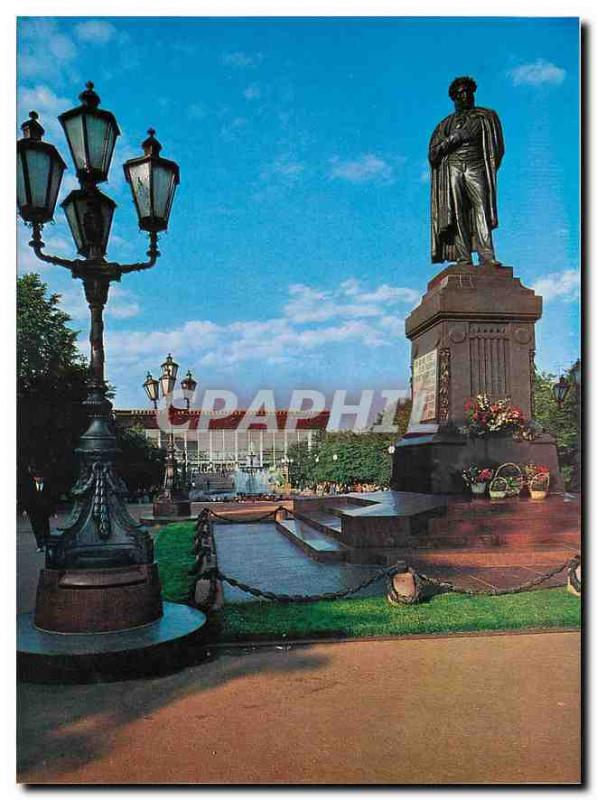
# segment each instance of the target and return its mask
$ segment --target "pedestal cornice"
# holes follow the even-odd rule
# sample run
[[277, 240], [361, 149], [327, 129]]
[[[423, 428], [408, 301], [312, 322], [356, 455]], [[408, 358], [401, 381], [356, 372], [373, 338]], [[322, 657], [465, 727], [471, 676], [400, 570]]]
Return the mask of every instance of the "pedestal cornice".
[[451, 265], [442, 271], [429, 282], [427, 291], [419, 304], [406, 319], [405, 330], [408, 338], [412, 339], [443, 319], [465, 319], [492, 322], [508, 321], [535, 322], [542, 316], [542, 299], [531, 289], [524, 287], [519, 278], [514, 277], [512, 267], [496, 266]]

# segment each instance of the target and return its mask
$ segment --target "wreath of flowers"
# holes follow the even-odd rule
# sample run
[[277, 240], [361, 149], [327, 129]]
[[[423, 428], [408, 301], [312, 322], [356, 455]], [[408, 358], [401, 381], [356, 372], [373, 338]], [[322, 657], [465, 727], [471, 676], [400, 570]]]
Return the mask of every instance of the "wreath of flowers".
[[531, 440], [536, 436], [536, 426], [526, 421], [520, 408], [512, 405], [509, 398], [491, 400], [487, 394], [482, 393], [464, 403], [468, 422], [458, 430], [464, 434], [470, 436], [482, 437], [494, 433], [510, 432], [514, 439]]

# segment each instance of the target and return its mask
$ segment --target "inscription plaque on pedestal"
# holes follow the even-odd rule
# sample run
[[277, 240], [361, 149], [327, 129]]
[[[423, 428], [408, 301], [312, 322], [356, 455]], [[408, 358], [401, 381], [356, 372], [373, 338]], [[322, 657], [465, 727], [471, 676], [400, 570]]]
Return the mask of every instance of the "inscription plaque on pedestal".
[[414, 359], [412, 369], [412, 408], [408, 431], [418, 430], [421, 425], [437, 422], [438, 385], [438, 365], [437, 348], [425, 354]]

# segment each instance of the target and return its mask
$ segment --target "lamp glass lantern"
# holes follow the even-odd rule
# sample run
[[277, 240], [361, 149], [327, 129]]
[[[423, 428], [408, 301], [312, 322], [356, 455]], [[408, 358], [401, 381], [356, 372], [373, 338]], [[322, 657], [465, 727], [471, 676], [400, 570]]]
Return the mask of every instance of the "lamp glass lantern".
[[77, 247], [78, 252], [86, 257], [95, 256], [104, 256], [106, 252], [116, 203], [97, 189], [80, 189], [71, 191], [61, 205], [65, 212], [69, 226]]
[[159, 384], [158, 380], [154, 379], [150, 372], [148, 371], [146, 381], [142, 384], [150, 400], [155, 404], [157, 403], [159, 396]]
[[43, 223], [50, 221], [53, 217], [63, 173], [67, 166], [54, 146], [41, 140], [45, 130], [38, 121], [38, 114], [34, 111], [29, 113], [30, 118], [21, 127], [25, 136], [17, 142], [17, 203], [21, 217], [28, 222]]
[[181, 382], [181, 386], [182, 390], [191, 394], [196, 390], [197, 383], [194, 379], [190, 370], [188, 370], [186, 376]]
[[181, 382], [181, 386], [188, 408], [194, 393], [197, 386], [197, 382], [194, 379], [190, 370], [188, 370], [186, 376]]
[[171, 354], [168, 355], [165, 361], [161, 366], [162, 372], [160, 379], [160, 383], [163, 396], [169, 396], [173, 391], [175, 386], [177, 374], [179, 366], [172, 358]]
[[81, 105], [60, 115], [59, 119], [65, 133], [77, 172], [77, 177], [96, 183], [103, 182], [107, 180], [116, 140], [120, 133], [115, 117], [111, 112], [98, 108], [100, 99], [93, 89], [93, 82], [87, 82], [85, 90], [79, 96]]
[[139, 220], [139, 227], [146, 231], [156, 233], [167, 229], [171, 209], [176, 187], [180, 181], [178, 165], [174, 162], [160, 157], [161, 145], [155, 138], [153, 129], [148, 129], [149, 136], [142, 144], [144, 156], [128, 160], [124, 165], [125, 178], [130, 185]]
[[563, 404], [568, 394], [570, 388], [570, 384], [567, 379], [562, 375], [559, 380], [553, 387], [553, 393], [554, 397], [559, 407]]

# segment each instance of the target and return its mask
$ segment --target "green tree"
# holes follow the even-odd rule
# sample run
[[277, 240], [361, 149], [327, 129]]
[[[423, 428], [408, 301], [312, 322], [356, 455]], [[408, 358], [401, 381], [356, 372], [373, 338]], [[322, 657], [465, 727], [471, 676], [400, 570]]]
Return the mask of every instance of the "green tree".
[[[88, 364], [77, 348], [78, 332], [69, 326], [71, 319], [60, 307], [60, 294], [48, 295], [47, 287], [37, 274], [27, 274], [17, 280], [17, 368], [18, 499], [21, 500], [28, 467], [33, 464], [45, 473], [57, 496], [68, 493], [77, 475], [78, 463], [74, 450], [88, 423], [88, 416], [83, 403], [87, 394]], [[163, 454], [138, 430], [125, 430], [116, 425], [116, 431], [122, 452], [117, 459], [117, 467], [131, 493], [140, 490], [146, 491], [160, 482], [163, 474]]]
[[149, 493], [151, 489], [161, 484], [164, 472], [164, 453], [152, 442], [147, 439], [142, 428], [138, 426], [126, 427], [116, 424], [118, 443], [121, 450], [116, 464], [118, 472], [125, 482], [131, 494], [138, 492]]
[[57, 494], [66, 492], [75, 478], [77, 466], [73, 450], [80, 435], [85, 428], [87, 416], [82, 405], [86, 395], [87, 363], [76, 348], [77, 332], [69, 327], [70, 318], [59, 306], [60, 294], [47, 295], [47, 287], [37, 274], [28, 274], [19, 278], [17, 284], [17, 436], [19, 460], [19, 490], [24, 486], [25, 474], [29, 465], [34, 464], [48, 475]]
[[[388, 450], [405, 432], [410, 418], [411, 404], [409, 400], [397, 407], [394, 422], [398, 430], [392, 433], [376, 433], [371, 430], [357, 433], [350, 431], [324, 432], [316, 439], [310, 451], [305, 441], [292, 446], [288, 449], [290, 481], [293, 487], [301, 489], [322, 482], [333, 482], [341, 484], [372, 483], [382, 486], [389, 486], [392, 463], [392, 457]], [[382, 419], [380, 413], [376, 425]]]
[[388, 447], [395, 442], [396, 435], [367, 432], [357, 433], [350, 431], [341, 431], [326, 434], [322, 441], [314, 473], [315, 482], [329, 481], [344, 484], [351, 484], [360, 482], [373, 483], [384, 486], [389, 485], [391, 470], [391, 456], [388, 452]]

